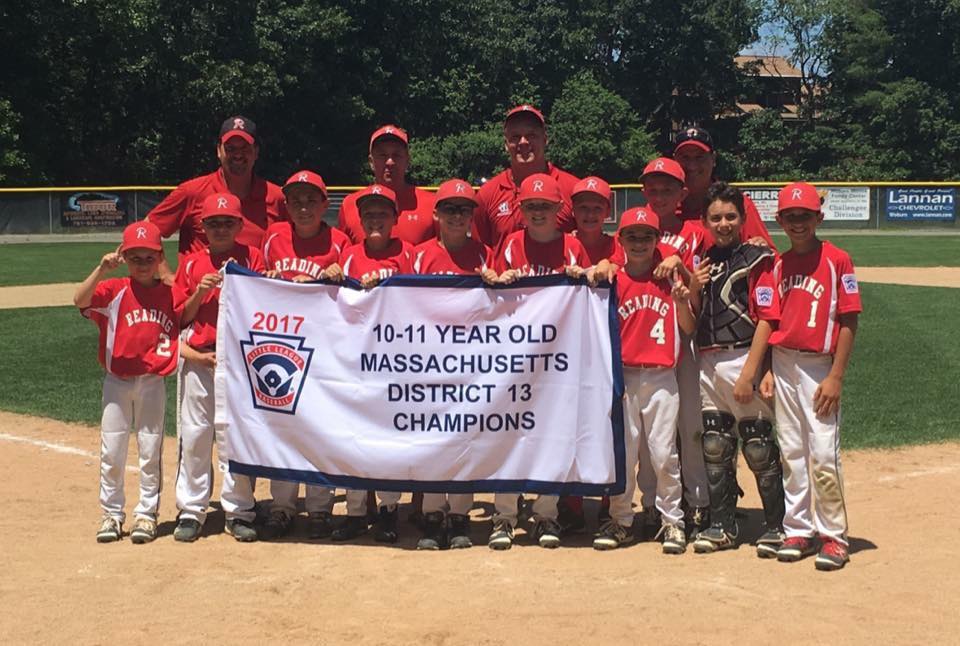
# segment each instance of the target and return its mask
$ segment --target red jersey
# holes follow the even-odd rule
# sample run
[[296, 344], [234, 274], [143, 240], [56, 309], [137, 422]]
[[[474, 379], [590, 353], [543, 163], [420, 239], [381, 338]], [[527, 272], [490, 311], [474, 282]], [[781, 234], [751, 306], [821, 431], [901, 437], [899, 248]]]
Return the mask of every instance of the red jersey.
[[99, 361], [108, 373], [121, 377], [133, 377], [148, 374], [167, 376], [176, 370], [179, 358], [179, 308], [175, 308], [172, 288], [161, 283], [153, 287], [144, 287], [129, 277], [108, 279], [97, 284], [89, 307], [82, 309], [81, 314], [96, 323], [99, 329]]
[[617, 291], [618, 314], [620, 322], [621, 352], [623, 364], [629, 367], [649, 367], [654, 366], [673, 367], [679, 359], [681, 347], [680, 336], [670, 282], [664, 279], [654, 279], [652, 265], [649, 271], [637, 278], [631, 277], [624, 268], [618, 272], [616, 285]]
[[[147, 218], [158, 227], [163, 237], [168, 237], [179, 231], [179, 253], [182, 259], [184, 255], [206, 248], [208, 243], [200, 221], [199, 215], [204, 199], [214, 193], [229, 193], [221, 168], [212, 173], [183, 182], [147, 214]], [[281, 187], [254, 176], [248, 196], [240, 201], [243, 218], [243, 227], [236, 237], [237, 243], [255, 247], [259, 249], [262, 245], [266, 229], [272, 223], [286, 218], [285, 202]]]
[[525, 229], [511, 234], [504, 240], [501, 251], [497, 259], [497, 272], [501, 273], [509, 269], [518, 269], [522, 276], [537, 276], [564, 273], [567, 266], [576, 265], [585, 268], [590, 266], [590, 261], [581, 243], [571, 234], [562, 234], [550, 242], [544, 243], [533, 240]]
[[[745, 217], [740, 233], [741, 242], [745, 242], [755, 237], [763, 237], [770, 249], [777, 250], [755, 204], [749, 196], [744, 194], [744, 205]], [[682, 210], [678, 215], [685, 220], [700, 221], [706, 210], [704, 205], [697, 208], [689, 207], [684, 201]], [[704, 228], [704, 251], [714, 245], [714, 239], [711, 233]]]
[[[477, 192], [478, 207], [473, 218], [474, 237], [492, 248], [499, 255], [505, 240], [512, 233], [524, 229], [525, 225], [518, 201], [519, 185], [514, 182], [512, 171], [508, 168], [485, 183]], [[547, 173], [558, 182], [563, 202], [558, 215], [558, 226], [561, 231], [570, 232], [574, 230], [576, 223], [572, 213], [571, 193], [578, 180], [575, 176], [548, 163]]]
[[605, 259], [610, 259], [617, 253], [619, 245], [614, 237], [604, 233], [596, 244], [592, 245], [588, 245], [578, 237], [577, 238], [581, 242], [590, 261], [589, 267], [595, 265]]
[[[663, 259], [675, 255], [679, 256], [685, 267], [690, 270], [696, 269], [705, 250], [705, 238], [706, 232], [699, 221], [689, 220], [663, 228], [657, 250]], [[626, 264], [625, 254], [618, 240], [615, 251], [610, 261], [622, 267]]]
[[372, 274], [377, 274], [381, 280], [395, 274], [413, 274], [412, 254], [413, 247], [407, 242], [398, 238], [391, 238], [388, 246], [385, 250], [376, 252], [368, 252], [364, 243], [356, 244], [346, 248], [341, 256], [340, 263], [345, 276], [361, 280]]
[[[413, 245], [418, 245], [436, 236], [434, 217], [435, 194], [419, 187], [408, 186], [405, 190], [396, 193], [398, 208], [398, 220], [390, 234]], [[352, 244], [357, 244], [363, 241], [366, 237], [362, 227], [356, 201], [358, 191], [345, 197], [339, 210], [338, 228], [347, 235]]]
[[299, 275], [305, 274], [319, 280], [321, 272], [330, 265], [338, 262], [341, 254], [350, 244], [346, 234], [323, 223], [318, 234], [310, 238], [302, 238], [298, 236], [292, 223], [288, 222], [279, 222], [271, 225], [267, 231], [262, 251], [263, 259], [267, 270], [275, 270], [280, 272], [282, 278], [289, 280]]
[[770, 336], [770, 344], [796, 350], [827, 354], [835, 353], [839, 332], [838, 316], [842, 314], [862, 312], [862, 304], [852, 262], [848, 254], [825, 240], [817, 250], [804, 254], [798, 254], [792, 250], [785, 252], [774, 267], [774, 278], [778, 287], [781, 313], [779, 328]]
[[[195, 291], [203, 276], [219, 271], [230, 257], [242, 266], [258, 272], [265, 271], [262, 255], [257, 248], [237, 243], [230, 251], [213, 255], [208, 248], [190, 254], [183, 258], [177, 269], [174, 287], [175, 301], [179, 309], [184, 303]], [[220, 287], [208, 291], [203, 298], [195, 317], [189, 325], [186, 341], [192, 348], [205, 349], [215, 347], [219, 303]]]
[[485, 270], [494, 268], [495, 264], [493, 253], [489, 247], [471, 238], [467, 239], [466, 244], [458, 250], [452, 252], [440, 244], [439, 237], [415, 247], [412, 252], [413, 262], [413, 271], [418, 274], [438, 274], [471, 275], [478, 274]]

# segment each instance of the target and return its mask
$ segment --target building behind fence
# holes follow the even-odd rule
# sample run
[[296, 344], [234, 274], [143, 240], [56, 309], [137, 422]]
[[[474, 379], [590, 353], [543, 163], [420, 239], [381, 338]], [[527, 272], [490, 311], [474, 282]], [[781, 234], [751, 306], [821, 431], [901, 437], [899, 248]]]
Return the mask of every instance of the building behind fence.
[[[62, 234], [115, 230], [144, 217], [174, 186], [124, 186], [120, 187], [76, 187], [0, 188], [0, 234]], [[849, 229], [923, 228], [956, 228], [956, 201], [960, 183], [920, 182], [874, 182], [817, 184], [825, 195], [824, 208], [826, 227]], [[777, 194], [782, 183], [756, 182], [737, 184], [752, 197], [765, 221], [772, 221], [775, 215]], [[609, 223], [614, 223], [614, 216], [627, 208], [644, 204], [640, 184], [614, 185], [614, 202]], [[325, 219], [332, 224], [336, 223], [337, 213], [344, 196], [361, 187], [329, 187], [330, 206]]]

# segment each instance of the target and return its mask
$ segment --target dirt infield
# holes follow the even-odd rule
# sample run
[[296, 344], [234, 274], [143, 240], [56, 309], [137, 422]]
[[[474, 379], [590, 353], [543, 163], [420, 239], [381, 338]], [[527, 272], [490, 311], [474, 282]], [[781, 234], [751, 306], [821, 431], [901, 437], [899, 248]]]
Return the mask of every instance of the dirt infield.
[[[222, 533], [222, 513], [211, 514], [204, 538], [192, 545], [172, 540], [176, 446], [171, 439], [165, 444], [161, 539], [141, 547], [128, 541], [100, 546], [93, 540], [99, 516], [97, 497], [99, 434], [96, 429], [0, 412], [0, 494], [5, 504], [0, 519], [0, 550], [5, 566], [0, 582], [0, 631], [6, 643], [105, 643], [279, 642], [333, 644], [500, 644], [511, 642], [563, 644], [667, 641], [692, 644], [831, 643], [844, 644], [950, 642], [960, 630], [952, 546], [957, 528], [942, 515], [954, 507], [953, 493], [960, 468], [960, 443], [844, 454], [852, 535], [852, 561], [843, 572], [817, 573], [811, 559], [794, 565], [758, 560], [750, 546], [718, 555], [665, 557], [654, 543], [642, 543], [610, 554], [593, 551], [586, 535], [553, 552], [530, 545], [522, 534], [511, 552], [493, 553], [484, 546], [458, 552], [424, 553], [414, 551], [415, 529], [405, 523], [399, 546], [379, 546], [368, 537], [350, 546], [294, 538], [278, 543], [240, 544]], [[759, 503], [746, 468], [742, 468], [744, 535], [755, 538], [759, 522]], [[481, 545], [489, 529], [487, 504], [473, 509], [473, 537]], [[136, 487], [133, 454], [127, 478], [128, 510]], [[268, 486], [261, 480], [257, 497], [266, 497]]]
[[[860, 282], [960, 288], [960, 267], [858, 267], [856, 271]], [[8, 309], [26, 307], [39, 307], [71, 305], [77, 283], [59, 283], [53, 284], [24, 286], [0, 287], [0, 309]]]

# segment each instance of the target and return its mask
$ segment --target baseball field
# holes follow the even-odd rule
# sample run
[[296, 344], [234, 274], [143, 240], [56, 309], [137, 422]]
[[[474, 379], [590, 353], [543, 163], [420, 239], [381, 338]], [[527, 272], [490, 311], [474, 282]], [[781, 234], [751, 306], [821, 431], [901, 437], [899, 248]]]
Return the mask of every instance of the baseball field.
[[[960, 347], [952, 338], [960, 318], [960, 235], [837, 235], [835, 242], [851, 253], [860, 279], [864, 308], [852, 363], [844, 385], [843, 455], [851, 536], [851, 564], [837, 573], [816, 572], [811, 560], [788, 564], [759, 560], [751, 546], [712, 555], [663, 556], [657, 543], [641, 543], [608, 554], [592, 550], [588, 534], [570, 539], [556, 552], [535, 547], [520, 531], [514, 549], [497, 554], [484, 547], [493, 505], [482, 495], [472, 513], [475, 549], [435, 553], [416, 552], [417, 529], [403, 523], [400, 543], [384, 547], [368, 537], [348, 545], [303, 539], [301, 531], [277, 543], [240, 544], [222, 533], [223, 513], [213, 512], [198, 543], [173, 542], [176, 441], [170, 436], [165, 441], [160, 539], [149, 545], [96, 544], [101, 370], [96, 361], [96, 329], [69, 305], [74, 286], [115, 243], [0, 244], [0, 461], [3, 510], [0, 520], [0, 549], [5, 567], [0, 579], [0, 630], [4, 643], [251, 642], [394, 644], [609, 643], [623, 641], [690, 643], [875, 643], [951, 642], [960, 631], [955, 580], [953, 493], [960, 470]], [[749, 469], [741, 468], [741, 526], [747, 542], [760, 533], [760, 506]], [[137, 487], [135, 442], [128, 460], [126, 488], [129, 503]], [[168, 398], [168, 435], [174, 427], [172, 398]], [[257, 498], [269, 498], [267, 482], [259, 482]]]

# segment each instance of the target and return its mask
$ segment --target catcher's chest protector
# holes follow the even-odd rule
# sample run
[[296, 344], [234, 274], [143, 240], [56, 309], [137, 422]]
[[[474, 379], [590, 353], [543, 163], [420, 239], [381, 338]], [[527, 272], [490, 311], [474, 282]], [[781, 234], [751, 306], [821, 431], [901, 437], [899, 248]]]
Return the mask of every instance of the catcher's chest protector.
[[702, 301], [702, 310], [697, 329], [697, 345], [703, 349], [722, 347], [750, 347], [756, 325], [749, 312], [749, 279], [752, 269], [766, 258], [772, 258], [774, 254], [769, 248], [754, 245], [740, 244], [734, 247], [713, 247], [705, 254], [711, 262], [710, 282], [705, 286]]

